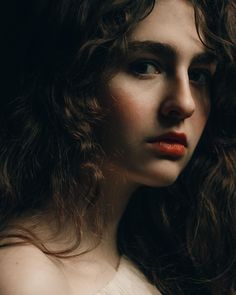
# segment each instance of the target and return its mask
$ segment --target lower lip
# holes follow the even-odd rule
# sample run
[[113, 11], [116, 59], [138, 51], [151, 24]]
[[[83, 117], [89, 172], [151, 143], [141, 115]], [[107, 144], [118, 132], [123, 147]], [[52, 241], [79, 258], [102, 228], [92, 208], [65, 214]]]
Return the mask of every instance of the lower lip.
[[173, 157], [177, 157], [176, 158], [184, 156], [185, 152], [186, 152], [186, 148], [183, 144], [175, 142], [170, 142], [161, 141], [157, 142], [151, 143], [152, 146], [159, 154]]

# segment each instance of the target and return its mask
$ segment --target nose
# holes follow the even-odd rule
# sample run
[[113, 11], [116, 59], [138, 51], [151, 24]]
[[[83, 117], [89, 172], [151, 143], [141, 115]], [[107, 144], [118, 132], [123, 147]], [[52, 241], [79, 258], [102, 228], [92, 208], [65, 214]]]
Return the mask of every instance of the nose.
[[195, 103], [190, 87], [188, 73], [182, 73], [173, 77], [167, 82], [166, 86], [165, 97], [162, 103], [161, 108], [161, 113], [163, 117], [178, 120], [183, 120], [189, 117], [191, 117], [195, 110]]

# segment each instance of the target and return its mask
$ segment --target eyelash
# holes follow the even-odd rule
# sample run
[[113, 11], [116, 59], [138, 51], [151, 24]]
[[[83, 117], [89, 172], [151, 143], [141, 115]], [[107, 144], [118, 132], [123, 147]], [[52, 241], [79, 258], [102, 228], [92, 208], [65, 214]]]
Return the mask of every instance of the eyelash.
[[[142, 60], [142, 59], [134, 62], [129, 65], [128, 70], [131, 74], [139, 78], [140, 79], [146, 79], [150, 77], [150, 76], [157, 75], [161, 74], [163, 70], [161, 66], [156, 61], [150, 60]], [[213, 76], [210, 70], [209, 70], [205, 68], [193, 68], [188, 71], [189, 81], [192, 81], [195, 85], [202, 86], [200, 87], [208, 86], [211, 84]], [[147, 74], [148, 68], [149, 65], [149, 68], [152, 67], [153, 72]], [[196, 81], [196, 76], [200, 77], [199, 81]], [[144, 68], [141, 67], [146, 67], [146, 71]], [[203, 76], [203, 80], [202, 82], [202, 78]]]
[[[150, 76], [151, 75], [156, 75], [161, 73], [162, 71], [161, 67], [160, 66], [156, 61], [150, 60], [139, 60], [130, 64], [128, 70], [130, 73], [140, 78], [146, 78]], [[142, 69], [143, 66], [146, 67], [146, 71], [148, 70], [148, 65], [150, 69], [150, 65], [151, 66], [153, 70], [153, 73], [144, 73], [145, 71], [145, 69]]]
[[[201, 68], [197, 69], [196, 67], [196, 69], [192, 69], [188, 71], [189, 79], [191, 82], [192, 80], [194, 84], [204, 87], [205, 86], [209, 86], [211, 84], [213, 77], [213, 76], [210, 70]], [[201, 79], [197, 82], [192, 79], [191, 80], [191, 76], [193, 77], [194, 75], [199, 77], [199, 76], [203, 75], [204, 79], [204, 81], [201, 81]]]

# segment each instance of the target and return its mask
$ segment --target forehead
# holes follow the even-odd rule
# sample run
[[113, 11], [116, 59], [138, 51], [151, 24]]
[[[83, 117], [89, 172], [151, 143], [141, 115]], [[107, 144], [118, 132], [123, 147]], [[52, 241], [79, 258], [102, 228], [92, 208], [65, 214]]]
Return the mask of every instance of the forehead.
[[205, 49], [198, 35], [195, 24], [194, 10], [190, 2], [186, 0], [161, 0], [157, 1], [151, 13], [143, 20], [139, 23], [131, 35], [130, 38], [131, 41], [154, 41], [162, 43], [167, 44], [176, 49], [176, 51], [185, 55], [190, 55], [200, 53], [206, 50]]

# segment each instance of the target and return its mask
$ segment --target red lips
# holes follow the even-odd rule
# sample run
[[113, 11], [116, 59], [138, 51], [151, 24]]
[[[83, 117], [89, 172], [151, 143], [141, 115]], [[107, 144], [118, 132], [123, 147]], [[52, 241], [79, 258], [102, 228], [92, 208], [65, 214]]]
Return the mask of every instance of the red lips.
[[170, 132], [161, 135], [157, 137], [150, 140], [149, 142], [151, 145], [159, 154], [168, 156], [173, 157], [181, 157], [185, 155], [187, 144], [187, 138], [185, 134], [183, 133], [174, 132]]
[[170, 132], [165, 134], [164, 134], [157, 137], [155, 141], [166, 141], [179, 143], [185, 146], [187, 146], [187, 139], [185, 134], [184, 133]]

